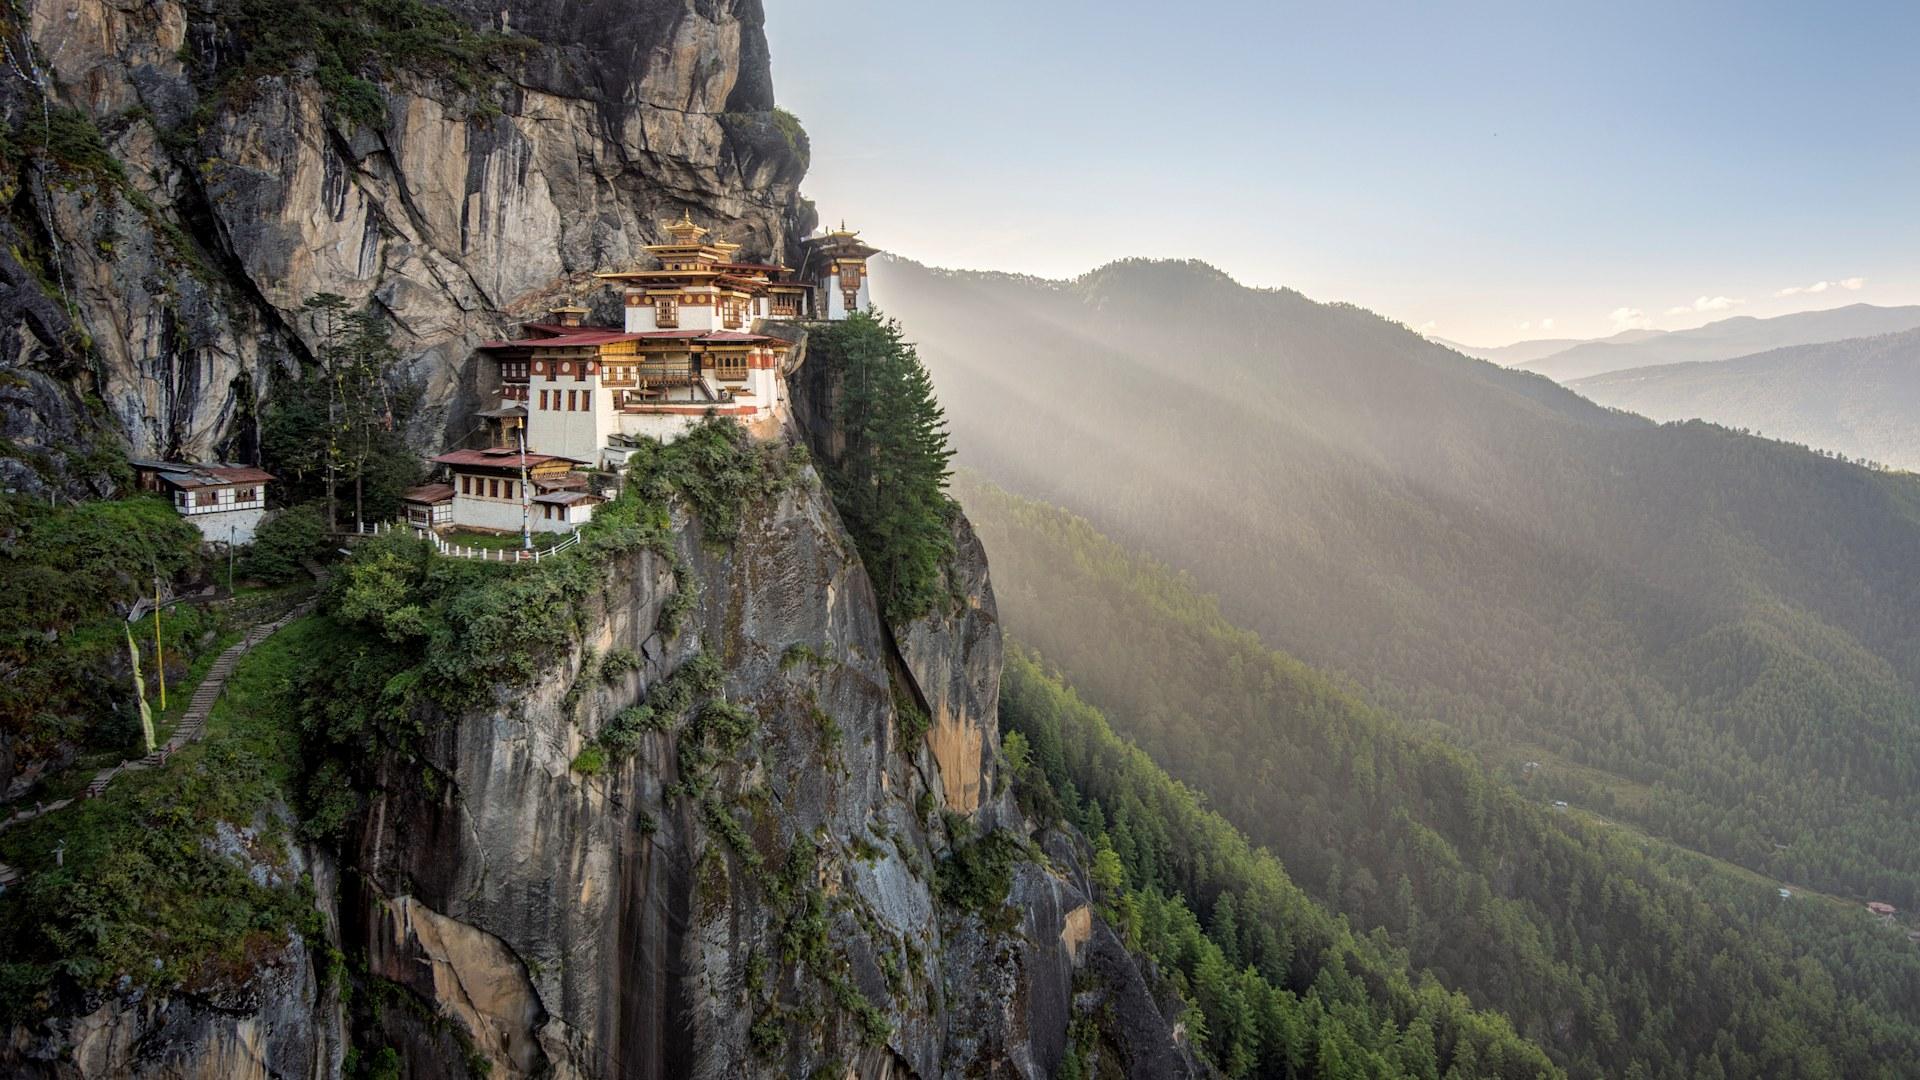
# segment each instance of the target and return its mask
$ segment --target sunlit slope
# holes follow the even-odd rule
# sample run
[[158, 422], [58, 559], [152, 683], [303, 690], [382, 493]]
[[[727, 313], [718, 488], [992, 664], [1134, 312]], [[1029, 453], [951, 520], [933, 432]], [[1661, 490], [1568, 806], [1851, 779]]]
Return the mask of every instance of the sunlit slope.
[[[1292, 878], [1374, 940], [1406, 951], [1407, 963], [1510, 1015], [1521, 1036], [1540, 1042], [1575, 1076], [1905, 1076], [1920, 1068], [1920, 952], [1855, 906], [1810, 898], [1782, 904], [1771, 883], [1720, 869], [1551, 805], [1555, 769], [1517, 792], [1438, 737], [1364, 704], [1354, 692], [1231, 625], [1208, 596], [1155, 560], [1130, 555], [1076, 516], [1004, 493], [969, 474], [955, 488], [988, 549], [1004, 624], [1104, 711], [1113, 728], [1281, 859]], [[1102, 805], [1107, 829], [1130, 864], [1156, 866], [1190, 893], [1223, 859], [1154, 808], [1165, 803], [1097, 721], [1065, 704], [1047, 708], [1057, 734], [1034, 722], [1033, 670], [1018, 662], [1009, 667], [1006, 709], [1032, 739], [1036, 760]]]
[[1920, 901], [1920, 695], [1920, 484], [1702, 424], [1664, 426], [1599, 407], [1542, 378], [1470, 359], [1359, 309], [1242, 287], [1198, 263], [1118, 263], [1072, 283], [932, 271], [899, 261], [878, 268], [876, 294], [914, 329], [951, 419], [962, 460], [1009, 487], [1080, 512], [1123, 543], [1145, 547], [1223, 598], [1229, 616], [1315, 666], [1344, 673], [1405, 718], [1440, 723], [1479, 750], [1525, 744], [1622, 778], [1651, 795], [1614, 807], [1598, 785], [1595, 808], [1773, 875], [1909, 907]]

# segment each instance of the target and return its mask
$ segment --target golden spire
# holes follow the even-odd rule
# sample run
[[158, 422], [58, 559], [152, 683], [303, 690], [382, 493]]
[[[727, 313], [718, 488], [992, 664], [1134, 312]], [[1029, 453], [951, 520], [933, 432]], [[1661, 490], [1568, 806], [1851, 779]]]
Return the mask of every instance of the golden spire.
[[692, 222], [689, 209], [683, 209], [682, 220], [666, 224], [666, 230], [677, 244], [696, 244], [702, 236], [710, 231]]

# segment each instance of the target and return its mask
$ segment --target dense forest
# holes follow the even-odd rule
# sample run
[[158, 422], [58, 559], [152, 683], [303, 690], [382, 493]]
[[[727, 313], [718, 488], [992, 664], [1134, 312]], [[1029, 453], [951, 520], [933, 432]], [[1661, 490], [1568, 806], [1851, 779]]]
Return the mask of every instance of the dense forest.
[[1537, 1077], [1558, 1072], [1540, 1048], [1519, 1039], [1503, 1017], [1476, 1012], [1463, 994], [1445, 988], [1429, 973], [1411, 974], [1406, 953], [1379, 934], [1363, 937], [1292, 882], [1278, 860], [1202, 805], [1201, 797], [1163, 772], [1146, 754], [1115, 735], [1102, 716], [1025, 655], [1014, 654], [1006, 672], [1001, 718], [1017, 792], [1026, 808], [1043, 820], [1070, 819], [1097, 847], [1093, 877], [1105, 893], [1106, 913], [1132, 944], [1155, 960], [1190, 1004], [1185, 1019], [1190, 1039], [1228, 1076], [1367, 1078]]
[[1122, 262], [1070, 282], [933, 271], [895, 260], [876, 268], [877, 289], [913, 330], [951, 421], [958, 460], [1011, 489], [1081, 513], [1122, 543], [1147, 549], [1222, 598], [1226, 616], [1320, 670], [1339, 673], [1407, 722], [1432, 726], [1511, 779], [1525, 772], [1555, 797], [1799, 886], [1920, 907], [1920, 603], [1920, 482], [1702, 423], [1661, 425], [1599, 407], [1543, 378], [1467, 358], [1361, 309], [1244, 287], [1203, 264]]
[[[1221, 921], [1220, 895], [1233, 894], [1235, 935], [1261, 934], [1219, 865], [1245, 859], [1213, 855], [1187, 812], [1170, 812], [1163, 782], [1119, 741], [1128, 739], [1280, 860], [1293, 880], [1369, 939], [1405, 953], [1409, 966], [1502, 1012], [1574, 1077], [1896, 1077], [1920, 1067], [1920, 950], [1852, 904], [1805, 893], [1783, 901], [1771, 883], [1611, 825], [1492, 776], [1468, 755], [1363, 703], [1354, 690], [1274, 651], [1231, 623], [1188, 578], [1112, 544], [1082, 519], [1009, 495], [964, 474], [956, 491], [988, 546], [1007, 629], [1069, 675], [1118, 735], [1087, 704], [1060, 697], [1038, 660], [1015, 662], [1008, 678], [1006, 716], [1054, 787], [1100, 806], [1098, 826], [1140, 887], [1176, 891], [1211, 930]], [[1273, 919], [1281, 942], [1300, 921]]]

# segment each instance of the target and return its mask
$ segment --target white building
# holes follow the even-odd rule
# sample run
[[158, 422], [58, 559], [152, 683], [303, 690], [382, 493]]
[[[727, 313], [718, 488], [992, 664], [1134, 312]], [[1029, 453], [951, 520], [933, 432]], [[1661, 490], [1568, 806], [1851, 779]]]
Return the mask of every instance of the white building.
[[[734, 418], [759, 435], [772, 437], [784, 426], [794, 345], [784, 338], [758, 332], [760, 320], [843, 319], [871, 304], [866, 259], [876, 252], [845, 227], [808, 242], [806, 268], [797, 280], [786, 267], [738, 260], [740, 245], [719, 241], [685, 216], [665, 226], [669, 241], [646, 248], [658, 267], [596, 275], [620, 290], [625, 319], [619, 328], [583, 326], [586, 309], [573, 304], [553, 309], [547, 321], [524, 324], [526, 336], [478, 346], [497, 363], [499, 401], [481, 414], [493, 427], [493, 442], [503, 448], [519, 446], [596, 467], [620, 467], [639, 439], [673, 440], [709, 414]], [[457, 501], [453, 505], [454, 522], [467, 526], [482, 509]]]
[[841, 228], [808, 241], [802, 277], [812, 286], [816, 318], [825, 321], [842, 321], [852, 313], [866, 311], [872, 306], [868, 260], [879, 251], [861, 242], [857, 230], [847, 229], [843, 222]]
[[453, 524], [452, 512], [455, 489], [453, 485], [444, 483], [433, 483], [409, 489], [402, 498], [406, 523], [417, 529], [439, 529]]
[[271, 474], [255, 467], [222, 464], [204, 465], [176, 462], [132, 461], [141, 490], [168, 495], [177, 511], [195, 525], [207, 542], [249, 545], [266, 514], [266, 484], [277, 479]]
[[520, 532], [524, 524], [536, 533], [570, 532], [591, 519], [595, 508], [606, 500], [592, 493], [586, 476], [574, 470], [579, 460], [553, 454], [525, 452], [507, 446], [482, 450], [457, 450], [434, 458], [435, 463], [446, 467], [451, 477], [447, 516], [453, 526], [501, 532]]

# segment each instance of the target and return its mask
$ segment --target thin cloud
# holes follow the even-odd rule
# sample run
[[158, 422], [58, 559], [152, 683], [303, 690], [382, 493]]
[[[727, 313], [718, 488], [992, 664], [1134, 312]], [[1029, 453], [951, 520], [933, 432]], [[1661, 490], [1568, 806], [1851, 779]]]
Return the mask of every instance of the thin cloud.
[[1609, 318], [1616, 331], [1639, 329], [1647, 329], [1651, 327], [1651, 319], [1641, 310], [1624, 306], [1611, 311]]
[[1866, 281], [1864, 277], [1855, 276], [1836, 280], [1821, 280], [1805, 286], [1787, 287], [1776, 292], [1775, 297], [1787, 297], [1806, 294], [1817, 295], [1836, 289], [1851, 291], [1858, 291], [1865, 287]]
[[1745, 298], [1732, 298], [1725, 296], [1703, 296], [1698, 297], [1691, 305], [1678, 306], [1667, 310], [1669, 316], [1719, 312], [1726, 311], [1746, 303]]

